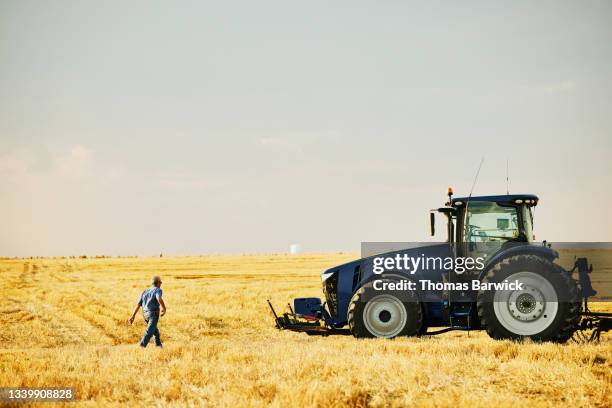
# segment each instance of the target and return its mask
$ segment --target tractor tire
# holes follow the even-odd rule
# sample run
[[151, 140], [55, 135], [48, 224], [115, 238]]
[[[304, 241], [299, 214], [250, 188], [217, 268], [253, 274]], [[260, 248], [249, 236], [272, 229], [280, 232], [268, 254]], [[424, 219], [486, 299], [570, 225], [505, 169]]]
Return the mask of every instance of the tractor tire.
[[348, 310], [348, 322], [351, 333], [357, 338], [373, 338], [377, 337], [392, 338], [399, 336], [415, 336], [420, 335], [423, 324], [422, 306], [413, 292], [404, 291], [374, 290], [372, 281], [358, 289], [351, 299]]
[[425, 304], [421, 302], [420, 305], [422, 320], [421, 326], [417, 334], [420, 337], [426, 335], [429, 327], [426, 321]]
[[524, 282], [524, 289], [519, 291], [506, 291], [480, 290], [477, 299], [478, 315], [482, 326], [491, 338], [518, 340], [527, 338], [539, 342], [547, 341], [563, 343], [570, 339], [577, 328], [579, 320], [580, 304], [577, 285], [569, 273], [547, 259], [533, 255], [516, 255], [501, 260], [490, 269], [481, 282], [486, 283], [499, 283], [505, 280]]

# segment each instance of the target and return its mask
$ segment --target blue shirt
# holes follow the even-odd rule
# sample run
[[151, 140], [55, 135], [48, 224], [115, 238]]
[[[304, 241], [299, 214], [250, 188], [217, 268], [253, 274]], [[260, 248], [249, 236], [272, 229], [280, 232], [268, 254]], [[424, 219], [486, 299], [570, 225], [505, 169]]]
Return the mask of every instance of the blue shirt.
[[159, 311], [160, 307], [159, 303], [156, 296], [162, 297], [162, 289], [155, 286], [151, 286], [151, 287], [147, 289], [142, 293], [138, 303], [143, 309], [149, 311]]

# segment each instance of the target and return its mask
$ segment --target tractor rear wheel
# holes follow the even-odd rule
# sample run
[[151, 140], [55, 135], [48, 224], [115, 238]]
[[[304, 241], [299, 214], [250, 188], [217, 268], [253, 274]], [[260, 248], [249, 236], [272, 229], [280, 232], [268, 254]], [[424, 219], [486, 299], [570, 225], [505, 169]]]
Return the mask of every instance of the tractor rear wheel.
[[529, 338], [536, 341], [566, 342], [576, 329], [579, 319], [580, 304], [576, 282], [572, 279], [570, 274], [557, 265], [541, 257], [533, 255], [516, 255], [502, 260], [492, 267], [483, 279], [483, 283], [522, 282], [522, 290], [482, 290], [478, 293], [477, 304], [478, 313], [482, 326], [485, 327], [490, 337], [497, 339], [510, 339], [514, 340]]
[[375, 290], [372, 283], [368, 283], [355, 292], [350, 302], [348, 312], [348, 322], [351, 333], [358, 338], [372, 338], [376, 337], [391, 338], [399, 336], [414, 336], [419, 335], [422, 327], [422, 308], [414, 293], [405, 291]]

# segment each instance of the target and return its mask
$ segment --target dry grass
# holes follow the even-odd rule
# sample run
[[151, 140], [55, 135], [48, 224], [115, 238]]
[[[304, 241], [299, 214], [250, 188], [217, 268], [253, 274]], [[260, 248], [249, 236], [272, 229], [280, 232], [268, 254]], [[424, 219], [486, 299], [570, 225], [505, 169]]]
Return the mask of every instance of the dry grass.
[[[269, 295], [277, 306], [299, 295], [320, 296], [319, 272], [326, 268], [350, 259], [355, 255], [334, 254], [326, 255], [111, 259], [45, 259], [0, 261], [2, 282], [0, 308], [0, 386], [75, 386], [79, 405], [181, 406], [190, 405], [247, 406], [499, 406], [612, 406], [612, 342], [610, 333], [597, 345], [515, 343], [494, 341], [482, 333], [452, 333], [432, 338], [405, 338], [393, 340], [359, 340], [345, 336], [322, 338], [275, 330], [265, 300]], [[145, 327], [141, 319], [131, 328], [124, 323], [152, 274], [162, 274], [164, 294], [169, 310], [159, 325], [166, 348], [139, 350], [137, 343]], [[612, 310], [611, 303], [594, 305]]]

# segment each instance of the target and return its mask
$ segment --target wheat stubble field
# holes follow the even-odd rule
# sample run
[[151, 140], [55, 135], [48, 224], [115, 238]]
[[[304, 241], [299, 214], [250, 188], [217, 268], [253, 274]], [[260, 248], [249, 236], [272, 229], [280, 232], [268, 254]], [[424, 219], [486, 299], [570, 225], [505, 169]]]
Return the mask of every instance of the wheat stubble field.
[[[48, 387], [75, 386], [78, 406], [307, 406], [560, 406], [612, 406], [612, 334], [606, 334], [598, 345], [516, 343], [490, 340], [483, 332], [452, 333], [430, 338], [402, 338], [394, 340], [357, 340], [348, 336], [315, 337], [275, 330], [265, 299], [269, 297], [279, 307], [296, 296], [321, 296], [319, 273], [326, 268], [356, 258], [356, 254], [289, 255], [79, 259], [8, 259], [0, 261], [0, 386]], [[131, 328], [125, 324], [138, 297], [153, 274], [161, 274], [168, 314], [159, 321], [165, 348], [140, 350], [137, 345], [144, 328], [141, 316]], [[612, 311], [611, 303], [594, 306]]]

